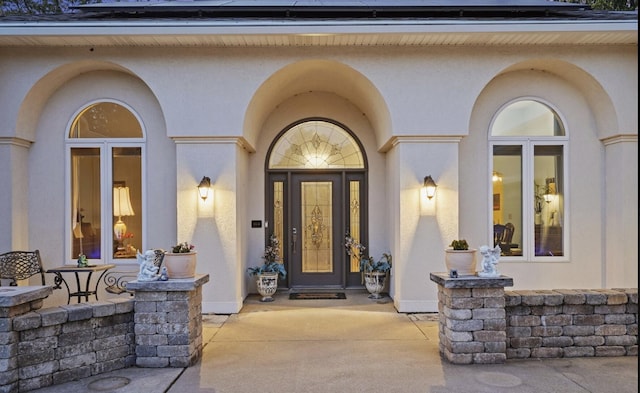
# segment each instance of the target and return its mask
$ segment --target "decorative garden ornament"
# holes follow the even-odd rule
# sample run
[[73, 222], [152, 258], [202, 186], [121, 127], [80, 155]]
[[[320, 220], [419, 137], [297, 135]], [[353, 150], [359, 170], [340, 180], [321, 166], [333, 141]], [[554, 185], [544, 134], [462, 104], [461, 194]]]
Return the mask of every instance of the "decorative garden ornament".
[[136, 255], [139, 266], [140, 264], [140, 269], [137, 277], [138, 281], [156, 281], [158, 278], [158, 267], [154, 265], [155, 256], [155, 252], [152, 250], [147, 250], [144, 255], [137, 251]]
[[478, 276], [483, 277], [499, 277], [500, 275], [498, 271], [496, 266], [499, 260], [501, 253], [501, 249], [499, 245], [493, 248], [493, 249], [486, 245], [484, 245], [479, 248], [480, 253], [482, 256], [482, 271], [478, 272]]

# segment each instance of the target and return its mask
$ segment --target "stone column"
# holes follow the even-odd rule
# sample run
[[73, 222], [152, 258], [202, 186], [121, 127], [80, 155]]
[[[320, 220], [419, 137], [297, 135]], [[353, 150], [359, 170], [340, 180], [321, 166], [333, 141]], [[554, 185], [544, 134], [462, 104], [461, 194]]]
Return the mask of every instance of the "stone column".
[[209, 281], [209, 274], [196, 274], [195, 278], [187, 279], [171, 279], [167, 281], [154, 281], [148, 282], [132, 281], [127, 284], [127, 289], [135, 291], [134, 297], [135, 303], [134, 326], [136, 350], [136, 367], [187, 367], [196, 363], [202, 355], [202, 286]]
[[500, 364], [506, 361], [507, 338], [506, 333], [505, 286], [513, 286], [513, 279], [505, 276], [493, 278], [486, 278], [475, 276], [462, 276], [458, 278], [451, 278], [448, 273], [430, 273], [430, 279], [438, 284], [439, 334], [439, 346], [441, 354], [450, 362], [456, 364]]
[[39, 309], [42, 307], [44, 299], [52, 293], [52, 288], [49, 286], [18, 286], [16, 287], [0, 287], [0, 392], [15, 392], [19, 391], [19, 371], [18, 358], [19, 332], [13, 329], [13, 320], [17, 317]]

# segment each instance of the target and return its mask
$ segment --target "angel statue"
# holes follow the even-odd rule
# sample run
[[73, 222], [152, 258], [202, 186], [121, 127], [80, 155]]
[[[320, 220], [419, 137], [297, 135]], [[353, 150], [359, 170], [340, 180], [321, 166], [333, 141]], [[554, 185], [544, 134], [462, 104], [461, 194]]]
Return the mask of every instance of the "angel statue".
[[155, 254], [153, 250], [147, 250], [144, 255], [137, 251], [136, 255], [139, 266], [140, 264], [140, 269], [137, 277], [138, 281], [154, 281], [158, 280], [158, 267], [154, 265]]
[[501, 253], [501, 249], [499, 245], [492, 249], [487, 246], [488, 245], [484, 245], [479, 248], [480, 253], [482, 256], [482, 269], [484, 269], [476, 274], [481, 277], [499, 277], [500, 275], [497, 270], [496, 264], [497, 265]]

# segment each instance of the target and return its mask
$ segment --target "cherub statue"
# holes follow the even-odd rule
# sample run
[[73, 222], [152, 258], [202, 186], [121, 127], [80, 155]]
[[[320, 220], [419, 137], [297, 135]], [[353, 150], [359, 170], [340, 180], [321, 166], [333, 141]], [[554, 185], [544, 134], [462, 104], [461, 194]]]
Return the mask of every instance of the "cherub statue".
[[154, 265], [155, 254], [153, 250], [147, 250], [144, 255], [138, 251], [136, 252], [137, 260], [140, 266], [140, 269], [137, 277], [138, 281], [156, 281], [158, 278], [158, 267]]
[[483, 257], [482, 262], [482, 271], [478, 272], [478, 276], [483, 277], [499, 277], [500, 275], [498, 271], [496, 266], [498, 262], [501, 253], [501, 249], [499, 245], [492, 249], [485, 245], [484, 245], [479, 248], [480, 253]]

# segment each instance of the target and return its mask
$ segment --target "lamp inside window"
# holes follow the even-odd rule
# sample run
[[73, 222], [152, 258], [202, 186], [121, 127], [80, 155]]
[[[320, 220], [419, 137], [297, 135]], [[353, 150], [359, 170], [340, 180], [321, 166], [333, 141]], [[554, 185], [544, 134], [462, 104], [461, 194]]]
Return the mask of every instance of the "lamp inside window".
[[134, 216], [135, 214], [131, 204], [129, 192], [129, 187], [117, 186], [113, 188], [113, 213], [114, 217], [118, 217], [118, 219], [114, 226], [114, 233], [115, 237], [118, 242], [118, 248], [122, 247], [122, 241], [126, 233], [127, 227], [121, 217]]
[[556, 189], [555, 178], [547, 178], [545, 181], [546, 184], [544, 198], [545, 202], [548, 203], [552, 202], [553, 199], [553, 195], [557, 194], [556, 193]]

